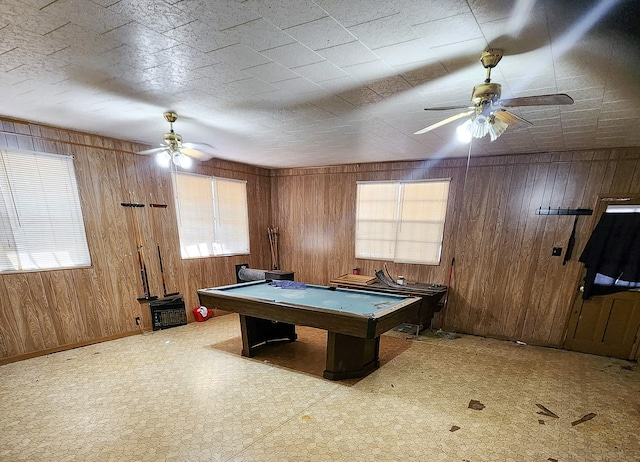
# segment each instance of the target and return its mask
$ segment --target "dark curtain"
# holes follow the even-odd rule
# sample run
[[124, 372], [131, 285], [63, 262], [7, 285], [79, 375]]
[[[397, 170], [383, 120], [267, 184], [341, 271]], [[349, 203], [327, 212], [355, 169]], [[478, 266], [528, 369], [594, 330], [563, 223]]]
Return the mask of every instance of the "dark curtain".
[[584, 263], [587, 270], [584, 287], [583, 299], [587, 299], [594, 295], [599, 295], [628, 290], [633, 287], [640, 287], [640, 213], [604, 213], [594, 230], [581, 255], [579, 261]]

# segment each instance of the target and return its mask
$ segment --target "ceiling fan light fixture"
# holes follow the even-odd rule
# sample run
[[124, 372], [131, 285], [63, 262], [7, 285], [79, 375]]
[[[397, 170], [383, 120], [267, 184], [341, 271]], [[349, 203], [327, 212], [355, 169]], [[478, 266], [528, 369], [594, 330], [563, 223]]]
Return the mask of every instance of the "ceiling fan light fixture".
[[492, 141], [494, 141], [508, 128], [508, 124], [498, 118], [492, 116], [487, 120], [488, 132]]
[[180, 164], [183, 169], [189, 169], [192, 167], [193, 163], [191, 158], [181, 153], [180, 156], [181, 156], [180, 163]]
[[161, 167], [165, 168], [169, 167], [171, 162], [172, 158], [171, 154], [166, 150], [165, 150], [161, 152], [159, 152], [156, 156], [156, 161]]
[[495, 141], [508, 127], [508, 124], [492, 115], [486, 116], [482, 114], [478, 114], [478, 115], [467, 120], [456, 129], [458, 141], [465, 143], [469, 143], [472, 138], [481, 138], [489, 134], [491, 141]]
[[191, 158], [190, 158], [179, 151], [174, 151], [172, 159], [174, 164], [184, 169], [188, 169], [192, 166], [192, 162]]
[[488, 132], [489, 128], [488, 118], [480, 113], [479, 115], [472, 119], [471, 128], [471, 133], [474, 138], [481, 138], [485, 136]]
[[458, 141], [461, 143], [467, 144], [471, 142], [472, 136], [471, 127], [472, 123], [471, 119], [469, 119], [457, 127], [456, 132]]

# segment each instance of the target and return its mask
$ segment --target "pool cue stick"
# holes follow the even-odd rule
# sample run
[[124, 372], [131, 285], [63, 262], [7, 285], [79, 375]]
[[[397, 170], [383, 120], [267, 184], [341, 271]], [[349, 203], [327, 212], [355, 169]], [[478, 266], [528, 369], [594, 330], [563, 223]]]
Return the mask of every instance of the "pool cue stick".
[[156, 296], [151, 296], [147, 270], [144, 255], [144, 249], [142, 241], [138, 221], [134, 214], [134, 227], [136, 238], [136, 244], [138, 255], [139, 264], [141, 272], [141, 280], [142, 278], [144, 296], [138, 298], [139, 301], [144, 300], [153, 300], [159, 298]]
[[[135, 225], [135, 218], [133, 209], [131, 215], [134, 222], [135, 245], [137, 249], [138, 261], [141, 273], [141, 279], [144, 293], [145, 289], [145, 275], [143, 269], [144, 269], [143, 262], [141, 259], [139, 250], [138, 245], [138, 241], [137, 228]], [[144, 207], [144, 204], [131, 202], [121, 202], [121, 206], [126, 207], [134, 208], [135, 207]], [[138, 300], [142, 300], [139, 297]]]
[[161, 272], [163, 291], [164, 297], [170, 296], [177, 295], [180, 293], [178, 292], [167, 293], [166, 288], [165, 276], [164, 275], [162, 258], [161, 253], [160, 245], [158, 244], [157, 246], [158, 254], [160, 269], [160, 274]]
[[279, 269], [279, 249], [278, 245], [279, 239], [279, 229], [277, 226], [275, 229], [275, 269]]
[[272, 270], [273, 268], [273, 244], [271, 234], [271, 227], [268, 227], [268, 234], [267, 234], [269, 242], [270, 248], [270, 254], [272, 261]]
[[[158, 298], [157, 296], [153, 296], [150, 294], [150, 290], [146, 265], [144, 258], [143, 246], [139, 229], [137, 217], [136, 218], [135, 213], [132, 209], [132, 214], [138, 259], [144, 295], [143, 297], [138, 297], [137, 301], [150, 300], [154, 300]], [[130, 202], [128, 203], [121, 203], [121, 205], [132, 208], [139, 207], [144, 207], [144, 204]]]
[[278, 268], [277, 261], [275, 236], [275, 228], [271, 226], [268, 229], [268, 233], [272, 262], [272, 269], [277, 270]]
[[[163, 289], [163, 297], [178, 295], [179, 291], [177, 292], [167, 293], [166, 286], [166, 282], [164, 272], [160, 246], [157, 242], [157, 251], [161, 276]], [[169, 206], [167, 204], [157, 203], [149, 203], [149, 207], [154, 208], [160, 208], [165, 209]], [[155, 220], [154, 223], [155, 225]]]
[[272, 268], [273, 270], [274, 262], [274, 253], [273, 242], [272, 231], [272, 227], [269, 227], [268, 230], [268, 236], [270, 247], [270, 251], [272, 262]]
[[272, 269], [277, 270], [279, 269], [278, 254], [278, 228], [274, 227], [270, 227], [269, 232], [271, 248], [272, 262]]

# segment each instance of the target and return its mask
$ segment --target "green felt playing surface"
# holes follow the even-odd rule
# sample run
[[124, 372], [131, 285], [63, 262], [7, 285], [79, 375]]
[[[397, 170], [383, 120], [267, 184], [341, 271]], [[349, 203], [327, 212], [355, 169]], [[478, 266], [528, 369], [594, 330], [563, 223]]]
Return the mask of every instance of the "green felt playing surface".
[[211, 289], [235, 296], [246, 297], [279, 303], [338, 311], [369, 317], [373, 317], [383, 313], [397, 305], [406, 301], [407, 297], [395, 295], [346, 289], [336, 289], [323, 286], [307, 284], [305, 289], [287, 289], [275, 287], [264, 281], [258, 281]]

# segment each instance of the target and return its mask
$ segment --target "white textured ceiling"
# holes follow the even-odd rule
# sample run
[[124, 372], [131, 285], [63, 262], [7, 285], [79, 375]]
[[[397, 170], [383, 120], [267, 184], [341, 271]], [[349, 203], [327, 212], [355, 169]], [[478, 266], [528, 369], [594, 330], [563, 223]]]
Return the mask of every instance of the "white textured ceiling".
[[424, 106], [468, 105], [472, 88], [486, 77], [478, 56], [485, 47], [503, 48], [505, 56], [492, 74], [492, 80], [503, 85], [503, 97], [567, 92], [576, 102], [572, 106], [514, 109], [515, 113], [535, 124], [527, 129], [510, 129], [493, 143], [486, 138], [473, 142], [473, 155], [572, 150], [640, 145], [640, 45], [637, 25], [640, 9], [637, 0], [245, 0], [0, 0], [0, 115], [158, 145], [169, 126], [161, 114], [170, 108], [180, 115], [174, 127], [185, 141], [207, 143], [217, 148], [217, 157], [267, 167], [288, 167], [465, 156], [468, 148], [453, 141], [456, 122], [419, 136], [412, 133], [457, 112], [424, 112]]

